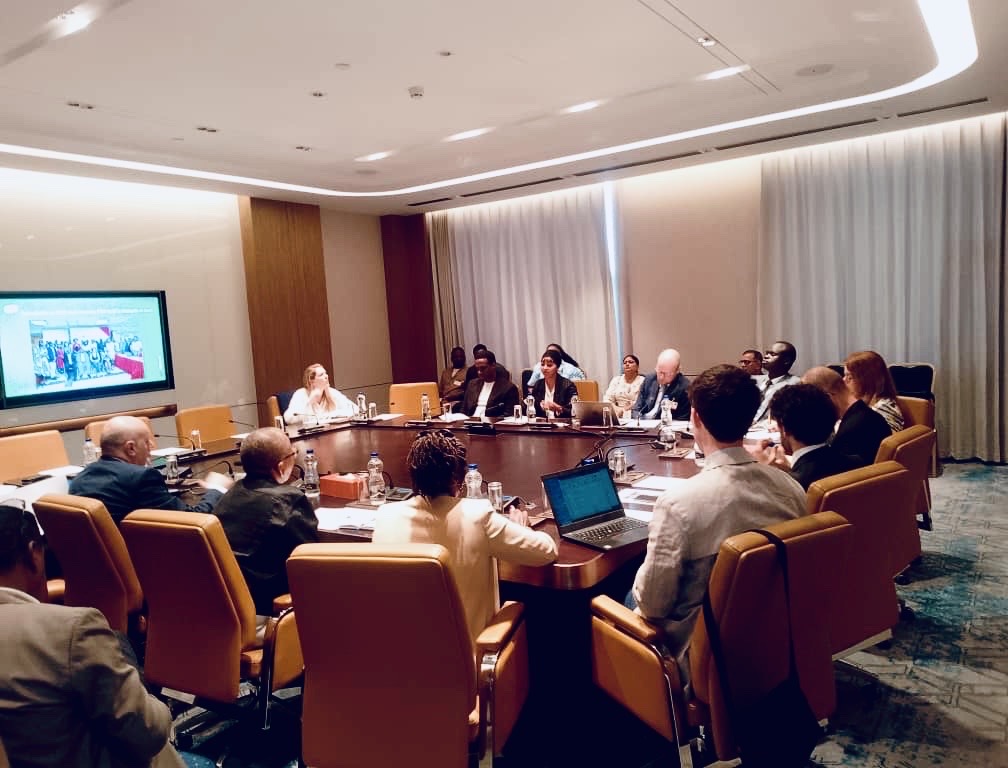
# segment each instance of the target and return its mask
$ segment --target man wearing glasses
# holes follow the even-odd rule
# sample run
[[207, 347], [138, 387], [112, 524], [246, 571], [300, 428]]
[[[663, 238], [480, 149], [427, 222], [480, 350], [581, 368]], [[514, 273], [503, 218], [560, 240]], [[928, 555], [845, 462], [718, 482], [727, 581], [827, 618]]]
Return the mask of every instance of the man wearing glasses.
[[261, 633], [272, 610], [273, 598], [289, 592], [286, 569], [286, 561], [295, 547], [303, 543], [318, 542], [318, 521], [311, 503], [300, 488], [286, 484], [294, 470], [296, 453], [286, 433], [278, 428], [258, 428], [244, 438], [240, 451], [240, 458], [246, 476], [232, 487], [217, 504], [213, 512], [220, 520], [255, 603], [258, 629]]
[[97, 609], [46, 604], [45, 541], [33, 514], [10, 504], [0, 505], [0, 642], [5, 660], [0, 666], [0, 738], [12, 764], [69, 768], [103, 765], [125, 765], [182, 768], [186, 765], [168, 742], [172, 721], [168, 708], [146, 691], [136, 668], [136, 661], [126, 641], [111, 630], [104, 616]]

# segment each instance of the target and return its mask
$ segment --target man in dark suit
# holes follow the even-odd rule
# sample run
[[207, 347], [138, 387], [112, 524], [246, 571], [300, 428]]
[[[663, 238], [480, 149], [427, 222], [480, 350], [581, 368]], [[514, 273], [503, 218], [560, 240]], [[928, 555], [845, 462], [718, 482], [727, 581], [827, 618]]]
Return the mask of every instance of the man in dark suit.
[[0, 664], [0, 736], [11, 765], [45, 768], [92, 768], [96, 766], [129, 766], [157, 768], [184, 768], [185, 764], [169, 743], [173, 719], [167, 707], [146, 691], [129, 645], [110, 628], [104, 616], [94, 608], [47, 604], [44, 538], [33, 515], [19, 508], [0, 504], [0, 642], [6, 663]]
[[199, 483], [207, 489], [198, 504], [188, 505], [169, 493], [165, 480], [157, 469], [145, 467], [154, 443], [148, 423], [130, 415], [111, 418], [104, 426], [100, 440], [101, 458], [89, 465], [69, 482], [69, 493], [102, 501], [117, 524], [133, 510], [150, 508], [202, 512], [209, 512], [231, 484], [231, 480], [217, 473], [210, 473]]
[[480, 417], [510, 416], [513, 412], [513, 407], [519, 403], [519, 393], [506, 371], [496, 365], [496, 358], [494, 352], [484, 349], [476, 353], [473, 367], [477, 373], [477, 377], [468, 383], [462, 403], [461, 411], [467, 415]]
[[[474, 364], [467, 369], [464, 381], [464, 387], [468, 387], [471, 382], [479, 376], [479, 374]], [[482, 352], [487, 350], [486, 344], [478, 343], [472, 349], [474, 360]], [[496, 368], [510, 379], [511, 377], [509, 370], [499, 363], [497, 363]]]
[[874, 463], [880, 442], [893, 433], [884, 417], [851, 393], [840, 375], [828, 367], [820, 366], [809, 370], [803, 377], [804, 382], [813, 384], [825, 392], [833, 402], [840, 417], [840, 421], [830, 441], [830, 445], [842, 453], [856, 457], [859, 461], [859, 467]]
[[690, 418], [690, 405], [687, 392], [690, 381], [680, 371], [681, 357], [676, 349], [665, 349], [658, 356], [654, 372], [646, 377], [632, 410], [640, 412], [640, 418], [651, 419], [659, 418], [661, 414], [661, 401], [667, 399], [674, 403], [671, 411], [673, 419], [684, 420]]
[[[836, 409], [829, 396], [814, 385], [801, 383], [782, 388], [775, 393], [770, 403], [771, 418], [777, 422], [780, 435], [780, 445], [766, 448], [760, 458], [787, 470], [806, 490], [816, 480], [861, 466], [862, 462], [857, 458], [843, 454], [835, 447], [828, 444], [836, 421]], [[790, 465], [785, 456], [792, 456]]]

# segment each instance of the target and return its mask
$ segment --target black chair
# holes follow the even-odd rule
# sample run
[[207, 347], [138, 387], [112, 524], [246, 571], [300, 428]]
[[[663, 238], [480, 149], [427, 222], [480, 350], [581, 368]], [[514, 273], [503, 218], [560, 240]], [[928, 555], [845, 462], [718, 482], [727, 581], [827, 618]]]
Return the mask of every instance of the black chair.
[[529, 392], [529, 383], [532, 373], [532, 368], [524, 368], [521, 373], [521, 382], [520, 394], [523, 399]]
[[296, 390], [290, 390], [276, 393], [279, 409], [281, 414], [285, 413], [290, 403], [291, 398]]
[[844, 364], [829, 364], [825, 366], [832, 370], [842, 377], [843, 377], [844, 373]]
[[934, 377], [934, 366], [926, 363], [901, 363], [899, 364], [891, 364], [889, 368], [898, 395], [906, 397], [915, 397], [934, 401], [933, 385]]

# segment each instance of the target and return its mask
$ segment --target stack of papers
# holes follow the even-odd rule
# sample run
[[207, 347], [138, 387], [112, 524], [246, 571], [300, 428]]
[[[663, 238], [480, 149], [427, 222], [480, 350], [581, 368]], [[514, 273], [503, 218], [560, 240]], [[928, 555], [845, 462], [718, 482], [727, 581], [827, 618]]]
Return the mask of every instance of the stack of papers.
[[320, 507], [315, 510], [320, 530], [336, 531], [341, 530], [354, 530], [373, 531], [378, 508], [366, 509], [351, 507], [336, 508]]

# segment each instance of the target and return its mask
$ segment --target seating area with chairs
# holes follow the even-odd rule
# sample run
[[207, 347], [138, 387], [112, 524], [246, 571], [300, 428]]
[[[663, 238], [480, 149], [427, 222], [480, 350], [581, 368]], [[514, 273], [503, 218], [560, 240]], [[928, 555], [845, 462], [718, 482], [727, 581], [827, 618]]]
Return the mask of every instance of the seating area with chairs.
[[[459, 592], [444, 548], [437, 545], [415, 544], [361, 547], [357, 544], [303, 544], [288, 559], [289, 582], [296, 610], [305, 662], [302, 739], [304, 761], [312, 767], [409, 765], [427, 768], [465, 768], [473, 758], [489, 762], [502, 749], [522, 709], [529, 687], [528, 648], [521, 604], [506, 603], [472, 646]], [[368, 584], [367, 589], [343, 589], [345, 584]]]
[[933, 530], [933, 523], [931, 512], [931, 497], [929, 479], [929, 472], [935, 451], [936, 433], [933, 428], [922, 424], [915, 424], [891, 435], [882, 441], [876, 457], [876, 462], [896, 461], [903, 465], [914, 477], [914, 487], [912, 508], [915, 515], [919, 516], [918, 526], [924, 530]]
[[430, 403], [431, 415], [435, 417], [441, 415], [441, 411], [438, 386], [435, 381], [392, 384], [389, 387], [389, 412], [402, 414], [410, 418], [418, 418], [422, 415], [421, 404], [422, 395], [427, 394]]
[[34, 474], [46, 469], [66, 466], [70, 463], [60, 431], [52, 430], [43, 431], [0, 437], [0, 481], [19, 478]]
[[599, 383], [594, 380], [575, 380], [573, 382], [577, 390], [578, 396], [582, 401], [599, 401]]

